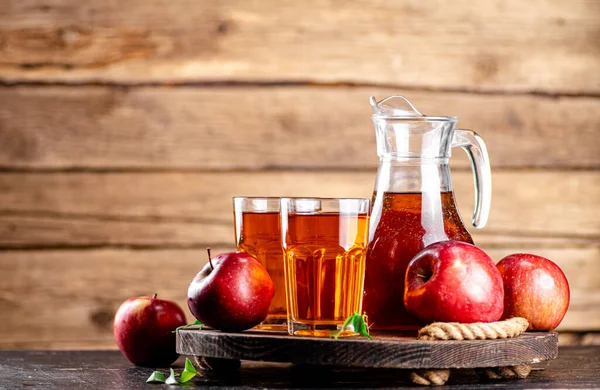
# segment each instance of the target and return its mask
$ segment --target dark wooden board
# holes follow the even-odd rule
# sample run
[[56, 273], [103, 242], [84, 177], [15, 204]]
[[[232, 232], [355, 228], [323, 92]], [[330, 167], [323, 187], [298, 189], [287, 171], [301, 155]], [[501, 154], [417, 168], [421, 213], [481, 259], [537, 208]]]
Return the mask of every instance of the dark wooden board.
[[[168, 389], [167, 385], [146, 384], [145, 381], [154, 369], [137, 367], [129, 362], [117, 351], [31, 351], [14, 350], [0, 352], [0, 389], [117, 389], [121, 390], [140, 389]], [[307, 388], [346, 388], [427, 389], [427, 387], [412, 385], [407, 377], [396, 370], [383, 369], [339, 368], [324, 371], [319, 367], [249, 361], [243, 361], [238, 371], [214, 372], [203, 372], [201, 376], [195, 377], [185, 388], [273, 389], [280, 388], [292, 389]], [[528, 378], [519, 380], [495, 381], [482, 380], [471, 370], [454, 370], [447, 385], [460, 385], [460, 389], [517, 389], [528, 388], [547, 389], [598, 388], [600, 384], [600, 346], [580, 346], [576, 347], [560, 347], [558, 359], [549, 361], [545, 370], [533, 370]], [[185, 355], [172, 366], [181, 373]], [[159, 368], [163, 372], [168, 372], [168, 368]]]
[[418, 341], [414, 335], [395, 336], [373, 333], [374, 340], [362, 337], [350, 337], [337, 339], [289, 336], [285, 334], [252, 330], [236, 333], [230, 333], [211, 330], [182, 329], [178, 331], [177, 351], [182, 354], [219, 358], [305, 364], [362, 367], [415, 369], [497, 367], [521, 364], [530, 364], [557, 358], [558, 348], [558, 334], [554, 332], [527, 332], [518, 337], [509, 339], [462, 341]]

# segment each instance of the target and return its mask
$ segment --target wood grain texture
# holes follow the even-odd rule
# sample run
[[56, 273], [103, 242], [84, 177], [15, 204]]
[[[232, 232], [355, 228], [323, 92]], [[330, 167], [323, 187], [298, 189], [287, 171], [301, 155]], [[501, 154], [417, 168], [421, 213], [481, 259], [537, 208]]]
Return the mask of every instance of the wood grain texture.
[[231, 0], [215, 2], [140, 0], [121, 3], [63, 0], [52, 3], [9, 1], [0, 14], [0, 78], [6, 82], [26, 81], [116, 82], [120, 83], [210, 81], [229, 80], [347, 82], [405, 85], [418, 87], [487, 90], [545, 91], [552, 93], [598, 93], [600, 89], [598, 46], [600, 34], [600, 7], [595, 0], [580, 0], [568, 2], [531, 1], [526, 4], [516, 0], [487, 2], [475, 9], [469, 0], [449, 2], [375, 2], [363, 0], [286, 2], [265, 1], [253, 2]]
[[[112, 333], [112, 320], [119, 305], [128, 298], [135, 296], [149, 296], [155, 292], [161, 297], [174, 300], [185, 310], [189, 323], [193, 321], [186, 302], [187, 288], [192, 279], [207, 261], [205, 249], [171, 249], [139, 250], [120, 249], [17, 251], [0, 251], [0, 274], [5, 276], [0, 284], [0, 311], [3, 315], [0, 324], [0, 348], [76, 348], [88, 345], [116, 348]], [[566, 316], [559, 327], [558, 331], [581, 331], [600, 330], [600, 314], [597, 309], [600, 304], [600, 263], [598, 259], [599, 248], [592, 249], [551, 249], [535, 250], [538, 254], [553, 259], [564, 270], [571, 285], [571, 304]], [[508, 254], [516, 252], [516, 248], [492, 249], [485, 250], [496, 261]], [[212, 247], [214, 254], [235, 249], [230, 247]]]
[[560, 332], [559, 335], [559, 345], [563, 346], [570, 345], [576, 346], [581, 345], [600, 345], [600, 332]]
[[[395, 94], [404, 94], [423, 112], [434, 115], [455, 115], [459, 117], [459, 126], [477, 131], [485, 139], [493, 169], [512, 167], [600, 168], [600, 144], [597, 140], [600, 126], [600, 99], [571, 97], [555, 98], [537, 96], [495, 95], [406, 91], [402, 89], [359, 87], [217, 87], [210, 88], [164, 87], [118, 88], [114, 87], [0, 87], [0, 166], [9, 169], [141, 169], [248, 170], [268, 168], [310, 168], [375, 169], [378, 165], [374, 127], [370, 119], [372, 113], [368, 100], [371, 95], [379, 99]], [[454, 150], [452, 164], [457, 167], [468, 169], [469, 163], [461, 150]]]
[[557, 358], [558, 349], [558, 335], [554, 332], [525, 333], [517, 337], [499, 340], [448, 341], [418, 341], [413, 337], [380, 337], [374, 333], [373, 340], [361, 337], [340, 338], [336, 340], [328, 338], [302, 337], [263, 332], [247, 331], [236, 333], [230, 333], [211, 330], [182, 330], [177, 332], [177, 351], [181, 354], [220, 358], [306, 364], [351, 366], [360, 367], [419, 369], [493, 367], [536, 363]]
[[[370, 172], [330, 171], [309, 172], [299, 171], [187, 173], [0, 173], [0, 247], [17, 248], [103, 246], [110, 245], [154, 247], [173, 246], [234, 245], [232, 196], [296, 196], [371, 197], [376, 172]], [[553, 171], [498, 171], [493, 173], [493, 192], [490, 219], [484, 229], [470, 229], [477, 243], [489, 247], [521, 247], [525, 248], [594, 246], [600, 243], [600, 210], [594, 202], [600, 198], [600, 171]], [[452, 177], [456, 198], [465, 225], [469, 228], [473, 206], [473, 178], [469, 171], [454, 171]]]
[[[145, 385], [145, 381], [154, 369], [133, 366], [117, 351], [36, 351], [0, 351], [0, 387], [7, 388], [47, 387], [64, 389], [99, 388], [117, 388], [122, 390], [164, 387], [155, 385]], [[422, 390], [423, 386], [412, 384], [408, 377], [408, 370], [347, 367], [332, 368], [310, 365], [297, 365], [251, 361], [243, 361], [240, 369], [217, 372], [204, 372], [187, 384], [185, 388], [225, 388], [234, 389], [257, 388], [278, 388], [295, 389], [318, 388], [374, 388]], [[596, 388], [599, 380], [600, 362], [600, 347], [559, 347], [558, 359], [550, 360], [544, 370], [533, 370], [527, 379], [491, 382], [479, 378], [473, 370], [453, 370], [447, 385], [458, 386], [463, 390], [498, 389], [529, 389], [534, 388], [547, 389]], [[178, 373], [183, 370], [185, 355], [172, 365]], [[161, 372], [169, 371], [165, 368], [159, 368]]]
[[[233, 250], [232, 195], [371, 196], [378, 162], [368, 98], [404, 94], [427, 115], [458, 115], [460, 127], [476, 130], [487, 143], [493, 170], [492, 214], [485, 230], [470, 229], [476, 242], [496, 260], [520, 250], [552, 258], [565, 271], [572, 287], [572, 302], [559, 331], [600, 331], [600, 141], [600, 2], [592, 0], [489, 1], [474, 8], [470, 1], [438, 2], [348, 0], [290, 2], [225, 0], [217, 2], [134, 0], [126, 2], [32, 1], [5, 0], [0, 7], [0, 272], [0, 348], [115, 348], [110, 326], [117, 306], [130, 296], [158, 294], [178, 301], [186, 311], [185, 294], [189, 281], [205, 262], [204, 248], [209, 245], [216, 251]], [[468, 227], [473, 203], [472, 178], [464, 152], [456, 150], [452, 155], [453, 180], [462, 216]], [[596, 332], [562, 338], [576, 344], [599, 343]]]
[[[206, 262], [206, 250], [197, 250], [163, 250], [141, 251], [118, 250], [36, 251], [0, 252], [0, 275], [13, 275], [0, 283], [0, 305], [3, 315], [0, 324], [0, 347], [22, 346], [26, 343], [33, 345], [51, 342], [54, 348], [63, 344], [67, 346], [91, 344], [115, 347], [112, 331], [112, 322], [118, 306], [128, 298], [136, 296], [150, 296], [154, 293], [163, 298], [175, 300], [186, 313], [189, 322], [194, 322], [186, 303], [187, 286]], [[233, 249], [214, 247], [214, 253]]]

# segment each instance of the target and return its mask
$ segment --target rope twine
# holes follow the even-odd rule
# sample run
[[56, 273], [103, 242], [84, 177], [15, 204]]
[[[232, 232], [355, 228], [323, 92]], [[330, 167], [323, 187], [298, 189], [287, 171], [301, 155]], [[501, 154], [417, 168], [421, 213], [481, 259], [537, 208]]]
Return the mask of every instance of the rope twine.
[[418, 335], [418, 340], [475, 340], [507, 338], [515, 337], [526, 331], [529, 324], [525, 318], [519, 317], [514, 317], [508, 320], [486, 323], [472, 323], [468, 324], [453, 322], [448, 323], [442, 322], [433, 323], [420, 329]]
[[[419, 330], [417, 339], [430, 341], [437, 340], [472, 340], [499, 339], [516, 337], [526, 331], [529, 325], [528, 321], [524, 318], [520, 317], [514, 317], [507, 320], [487, 323], [476, 323], [436, 322], [426, 326]], [[528, 376], [531, 369], [531, 365], [514, 365], [516, 366], [489, 368], [478, 370], [478, 373], [492, 379], [524, 378]], [[449, 377], [450, 369], [436, 369], [434, 370], [416, 370], [410, 373], [411, 381], [416, 384], [423, 385], [441, 385], [445, 384]]]
[[410, 378], [413, 383], [421, 385], [432, 385], [437, 386], [445, 384], [449, 377], [450, 371], [449, 369], [441, 369], [437, 370], [415, 370], [410, 373]]
[[521, 364], [523, 365], [518, 365], [506, 367], [499, 367], [478, 369], [477, 372], [480, 376], [486, 377], [490, 379], [499, 379], [526, 378], [529, 374], [531, 370], [531, 366], [526, 364]]

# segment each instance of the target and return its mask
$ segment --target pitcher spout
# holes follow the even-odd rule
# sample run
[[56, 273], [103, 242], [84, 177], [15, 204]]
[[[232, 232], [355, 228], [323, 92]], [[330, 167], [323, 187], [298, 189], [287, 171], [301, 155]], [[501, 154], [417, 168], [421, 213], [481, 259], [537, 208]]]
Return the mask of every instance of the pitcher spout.
[[457, 121], [457, 117], [428, 116], [420, 112], [406, 97], [399, 95], [392, 95], [378, 102], [372, 95], [369, 99], [373, 111], [372, 119], [376, 129], [377, 150], [380, 158], [390, 160], [412, 159], [416, 158], [432, 160], [445, 159], [450, 157], [450, 145], [452, 141], [453, 132]]
[[392, 95], [378, 102], [373, 95], [370, 98], [370, 102], [374, 116], [384, 117], [405, 118], [425, 117], [406, 97], [399, 95]]

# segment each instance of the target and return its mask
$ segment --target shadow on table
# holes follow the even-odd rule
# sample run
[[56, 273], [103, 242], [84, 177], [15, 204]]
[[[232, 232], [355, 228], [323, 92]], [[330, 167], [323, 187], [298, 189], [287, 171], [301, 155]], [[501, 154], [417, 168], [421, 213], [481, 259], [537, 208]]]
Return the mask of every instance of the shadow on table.
[[[382, 368], [371, 368], [365, 369], [361, 368], [313, 365], [300, 365], [243, 361], [240, 370], [212, 371], [204, 371], [202, 378], [197, 379], [196, 384], [204, 383], [215, 386], [257, 387], [278, 388], [300, 387], [305, 388], [337, 388], [341, 387], [364, 388], [382, 388], [415, 386], [422, 389], [424, 386], [418, 386], [412, 383], [409, 376], [410, 370]], [[481, 379], [473, 370], [467, 369], [465, 370], [454, 370], [447, 384], [473, 384], [492, 383]]]

